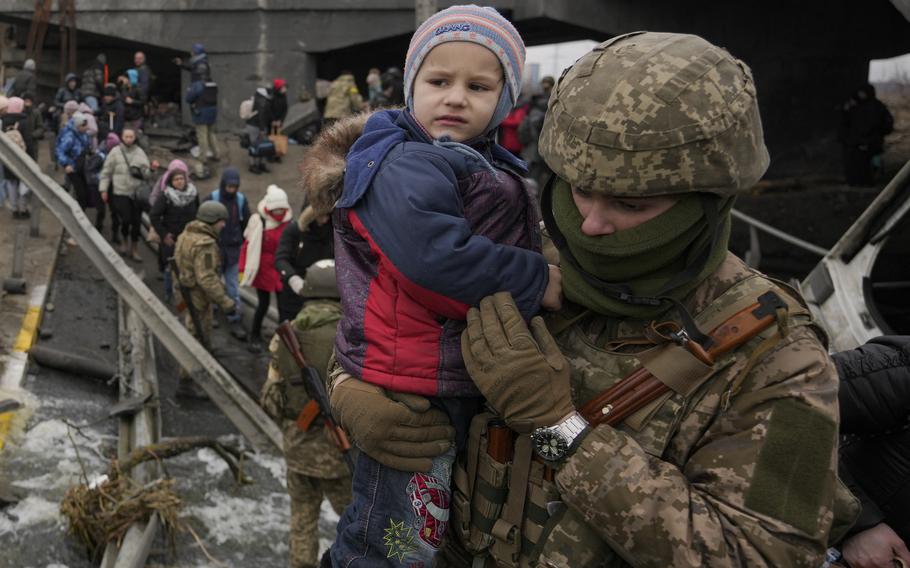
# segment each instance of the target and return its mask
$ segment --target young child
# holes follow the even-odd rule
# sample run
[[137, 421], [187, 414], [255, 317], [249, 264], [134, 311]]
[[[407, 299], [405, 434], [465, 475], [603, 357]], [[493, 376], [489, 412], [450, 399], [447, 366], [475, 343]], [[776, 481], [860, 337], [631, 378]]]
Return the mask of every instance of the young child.
[[[459, 342], [468, 308], [494, 292], [509, 291], [527, 319], [543, 308], [559, 308], [559, 269], [549, 266], [539, 252], [538, 217], [522, 181], [526, 165], [493, 141], [493, 134], [518, 99], [525, 53], [523, 41], [512, 25], [494, 10], [471, 5], [444, 9], [422, 24], [411, 39], [404, 75], [406, 110], [377, 112], [367, 121], [362, 135], [348, 153], [343, 192], [334, 212], [338, 281], [344, 312], [336, 339], [336, 360], [351, 377], [397, 392], [422, 395], [449, 415], [461, 448], [471, 419], [484, 403], [465, 369]], [[341, 518], [331, 556], [335, 566], [431, 565], [448, 526], [451, 469], [456, 447], [434, 462], [429, 474], [388, 469], [361, 452], [353, 480], [354, 501]]]

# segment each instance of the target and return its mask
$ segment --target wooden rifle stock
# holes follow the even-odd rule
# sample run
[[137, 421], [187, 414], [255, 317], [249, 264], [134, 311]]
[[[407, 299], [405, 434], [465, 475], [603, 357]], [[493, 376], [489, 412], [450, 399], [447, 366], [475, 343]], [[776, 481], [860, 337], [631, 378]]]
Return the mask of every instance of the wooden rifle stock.
[[[640, 368], [593, 398], [580, 408], [579, 412], [592, 426], [600, 424], [616, 425], [668, 391], [670, 389], [646, 369]], [[712, 365], [717, 358], [744, 344], [772, 325], [776, 320], [777, 310], [787, 306], [775, 292], [767, 292], [758, 298], [758, 302], [740, 311], [713, 330], [710, 334], [711, 342], [707, 351], [693, 341], [683, 338], [683, 344], [693, 355], [708, 365]]]
[[[276, 332], [296, 363], [300, 370], [309, 395], [316, 404], [324, 420], [326, 427], [332, 436], [350, 470], [353, 472], [354, 468], [353, 460], [350, 454], [351, 445], [344, 431], [334, 420], [331, 413], [331, 408], [325, 386], [317, 371], [307, 363], [291, 323], [287, 321], [278, 326]], [[298, 426], [300, 423], [302, 413], [298, 417]]]

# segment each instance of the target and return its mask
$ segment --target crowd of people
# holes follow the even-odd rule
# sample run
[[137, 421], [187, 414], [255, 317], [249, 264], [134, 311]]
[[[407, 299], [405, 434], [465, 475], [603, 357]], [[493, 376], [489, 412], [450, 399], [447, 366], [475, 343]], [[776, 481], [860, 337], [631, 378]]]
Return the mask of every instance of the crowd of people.
[[[417, 27], [403, 69], [369, 70], [366, 102], [347, 71], [328, 88], [324, 128], [301, 162], [303, 201], [298, 213], [287, 192], [273, 183], [254, 207], [240, 190], [239, 170], [226, 166], [217, 189], [203, 199], [181, 160], [171, 162], [147, 198], [168, 300], [188, 307], [184, 324], [209, 348], [214, 310], [223, 312], [253, 353], [268, 347], [271, 357], [260, 403], [283, 430], [291, 502], [290, 557], [291, 566], [835, 566], [870, 568], [910, 564], [907, 494], [910, 339], [893, 336], [829, 357], [825, 335], [797, 291], [746, 266], [728, 250], [733, 202], [763, 176], [771, 160], [764, 143], [754, 81], [747, 65], [702, 38], [686, 34], [641, 32], [616, 36], [581, 58], [556, 81], [546, 76], [531, 99], [521, 99], [525, 46], [517, 29], [494, 9], [471, 6], [448, 7]], [[135, 142], [141, 124], [124, 114], [119, 132], [111, 116], [101, 145], [91, 146], [99, 117], [70, 96], [80, 84], [75, 76], [61, 88], [65, 122], [55, 152], [81, 204], [109, 203], [123, 255], [138, 258], [137, 196], [155, 165]], [[352, 471], [316, 416], [330, 411], [316, 404], [286, 343], [261, 335], [273, 294], [281, 321], [289, 321], [301, 347], [328, 389], [332, 413], [357, 446]], [[268, 136], [287, 113], [286, 83], [279, 78], [244, 103], [251, 172], [266, 172]], [[138, 64], [109, 102], [105, 84], [99, 106], [140, 102], [152, 75]], [[340, 515], [335, 542], [321, 559], [318, 554], [317, 522], [324, 497]], [[212, 77], [201, 45], [185, 66], [194, 78], [194, 102], [203, 99]], [[239, 287], [255, 288], [258, 301], [248, 333], [241, 326]], [[198, 134], [214, 158], [220, 154], [208, 118], [194, 114]], [[178, 394], [205, 396], [184, 373]], [[13, 97], [5, 103], [18, 117], [26, 107]], [[82, 175], [89, 155], [98, 181]]]

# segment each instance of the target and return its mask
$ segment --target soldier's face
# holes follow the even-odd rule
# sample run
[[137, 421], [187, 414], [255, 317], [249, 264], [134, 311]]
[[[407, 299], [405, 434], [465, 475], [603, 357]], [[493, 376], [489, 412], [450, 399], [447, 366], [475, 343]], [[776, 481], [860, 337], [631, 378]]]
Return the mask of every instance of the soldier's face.
[[498, 58], [489, 50], [477, 44], [466, 42], [449, 42], [432, 49], [424, 61], [414, 81], [413, 92], [413, 104], [414, 116], [434, 139], [447, 135], [455, 142], [463, 142], [483, 134], [495, 111], [503, 85], [503, 71]]
[[216, 232], [220, 233], [226, 225], [226, 220], [219, 220], [212, 226], [215, 228]]
[[581, 227], [582, 233], [588, 236], [604, 236], [636, 227], [656, 217], [670, 209], [677, 202], [676, 198], [668, 196], [643, 197], [637, 198], [615, 197], [592, 193], [580, 188], [572, 188], [572, 196], [577, 208], [584, 220]]

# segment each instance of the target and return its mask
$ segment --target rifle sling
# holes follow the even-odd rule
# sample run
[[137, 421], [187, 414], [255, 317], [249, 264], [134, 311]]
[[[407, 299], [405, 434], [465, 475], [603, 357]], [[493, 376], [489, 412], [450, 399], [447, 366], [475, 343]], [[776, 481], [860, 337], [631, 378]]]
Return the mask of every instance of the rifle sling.
[[[666, 343], [640, 354], [642, 367], [595, 396], [579, 409], [580, 414], [593, 426], [601, 424], [616, 425], [660, 397], [671, 391], [685, 395], [689, 394], [714, 372], [714, 367], [703, 363], [684, 346], [673, 343]], [[759, 334], [777, 321], [777, 314], [758, 316], [765, 303], [759, 302], [748, 306], [717, 326], [710, 334], [715, 344], [724, 348], [710, 351], [714, 359]], [[733, 320], [737, 325], [726, 325]], [[757, 314], [746, 318], [744, 314]]]

